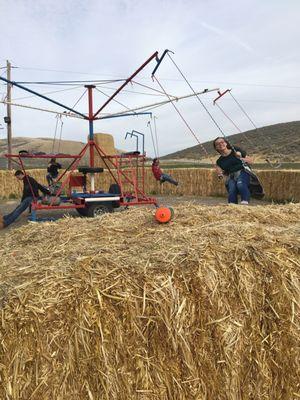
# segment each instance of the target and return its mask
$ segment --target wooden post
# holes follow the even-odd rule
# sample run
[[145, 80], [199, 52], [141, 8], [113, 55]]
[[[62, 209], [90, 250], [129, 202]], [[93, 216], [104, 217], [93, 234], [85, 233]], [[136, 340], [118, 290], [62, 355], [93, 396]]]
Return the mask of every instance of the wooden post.
[[[12, 134], [11, 113], [11, 104], [10, 106], [11, 98], [11, 84], [7, 83], [7, 103], [8, 101], [7, 108], [7, 135], [8, 153], [11, 154], [12, 152]], [[11, 81], [11, 64], [7, 59], [7, 79]], [[8, 169], [11, 170], [12, 168], [12, 162], [11, 158], [8, 158]]]

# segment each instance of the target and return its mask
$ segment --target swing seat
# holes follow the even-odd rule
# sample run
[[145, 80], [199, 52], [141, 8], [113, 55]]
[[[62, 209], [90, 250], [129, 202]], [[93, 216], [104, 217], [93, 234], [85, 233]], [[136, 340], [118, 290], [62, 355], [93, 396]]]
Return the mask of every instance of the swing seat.
[[250, 178], [249, 189], [252, 197], [256, 199], [262, 199], [264, 196], [265, 195], [264, 190], [257, 176], [252, 172], [251, 171]]
[[122, 153], [121, 156], [122, 157], [132, 156], [136, 156], [140, 155], [140, 152], [139, 151], [133, 151], [131, 152]]
[[19, 154], [20, 157], [33, 156], [46, 155], [46, 153], [44, 152], [34, 152], [30, 153], [29, 151], [25, 150], [21, 150], [20, 149]]
[[250, 166], [246, 165], [244, 167], [244, 171], [250, 176], [249, 189], [251, 196], [256, 199], [262, 199], [264, 196], [265, 195], [263, 187], [259, 179], [255, 173], [253, 171]]
[[79, 172], [84, 174], [91, 173], [101, 173], [105, 170], [101, 167], [79, 167], [78, 170]]

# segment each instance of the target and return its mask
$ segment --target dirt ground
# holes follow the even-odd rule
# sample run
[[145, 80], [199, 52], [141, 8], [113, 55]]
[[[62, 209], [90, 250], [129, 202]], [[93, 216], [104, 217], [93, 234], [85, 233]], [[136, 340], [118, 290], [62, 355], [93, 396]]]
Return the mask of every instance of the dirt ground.
[[[227, 205], [227, 201], [226, 198], [220, 197], [207, 197], [185, 196], [181, 196], [177, 197], [169, 196], [162, 197], [156, 196], [157, 200], [160, 205], [173, 206], [192, 203], [193, 204], [199, 204], [203, 205], [212, 206]], [[76, 210], [56, 210], [50, 211], [42, 210], [37, 213], [38, 218], [51, 218], [55, 219], [62, 218], [65, 216], [70, 216], [80, 218], [80, 217]], [[18, 205], [19, 201], [17, 200], [11, 200], [7, 201], [0, 201], [0, 215], [4, 215], [9, 213]], [[19, 218], [16, 222], [12, 224], [7, 228], [0, 231], [0, 235], [1, 235], [11, 229], [14, 229], [27, 223], [29, 214], [26, 210]], [[258, 205], [269, 204], [266, 201], [252, 200], [251, 203], [252, 206]], [[115, 211], [122, 211], [122, 208], [118, 209]], [[148, 206], [151, 207], [155, 206]]]

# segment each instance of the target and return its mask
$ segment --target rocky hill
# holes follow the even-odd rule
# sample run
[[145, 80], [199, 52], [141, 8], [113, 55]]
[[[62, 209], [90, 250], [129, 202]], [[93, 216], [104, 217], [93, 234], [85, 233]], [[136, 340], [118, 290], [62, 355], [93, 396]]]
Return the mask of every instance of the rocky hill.
[[[267, 126], [237, 134], [228, 136], [229, 141], [233, 144], [246, 149], [249, 155], [255, 156], [255, 162], [265, 162], [266, 158], [283, 162], [300, 162], [300, 121], [293, 122], [283, 123]], [[17, 153], [21, 150], [26, 150], [30, 152], [39, 152], [52, 153], [53, 145], [53, 139], [47, 138], [40, 138], [18, 137], [13, 139], [13, 153]], [[191, 147], [160, 157], [163, 160], [198, 160], [202, 163], [209, 162], [209, 160], [199, 145]], [[55, 143], [54, 152], [58, 152], [68, 154], [78, 154], [85, 144], [82, 142], [66, 140], [62, 140], [58, 149], [58, 142]], [[2, 155], [7, 152], [7, 144], [6, 139], [0, 139], [0, 169], [6, 168], [8, 162]], [[35, 159], [37, 160], [26, 160], [27, 167], [32, 168], [43, 167], [47, 164], [47, 160]], [[213, 148], [212, 141], [202, 143], [210, 157], [215, 158], [217, 154]], [[80, 163], [86, 165], [88, 162], [88, 155]], [[62, 160], [63, 165], [67, 166], [71, 160]]]
[[[283, 123], [267, 126], [237, 134], [228, 136], [229, 141], [233, 144], [246, 149], [248, 153], [255, 156], [257, 160], [262, 161], [267, 158], [290, 162], [300, 161], [300, 121], [295, 121], [293, 122]], [[160, 158], [165, 160], [172, 159], [189, 159], [206, 161], [207, 157], [199, 145], [191, 147], [174, 153], [172, 153]], [[215, 157], [216, 153], [213, 147], [213, 141], [208, 141], [203, 144], [209, 155]]]

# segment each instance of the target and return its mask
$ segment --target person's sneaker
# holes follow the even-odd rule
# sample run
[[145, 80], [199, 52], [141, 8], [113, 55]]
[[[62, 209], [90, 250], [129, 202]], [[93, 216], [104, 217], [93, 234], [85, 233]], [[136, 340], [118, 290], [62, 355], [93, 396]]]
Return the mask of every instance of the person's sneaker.
[[241, 201], [241, 203], [239, 204], [243, 205], [247, 205], [250, 203], [247, 201]]

